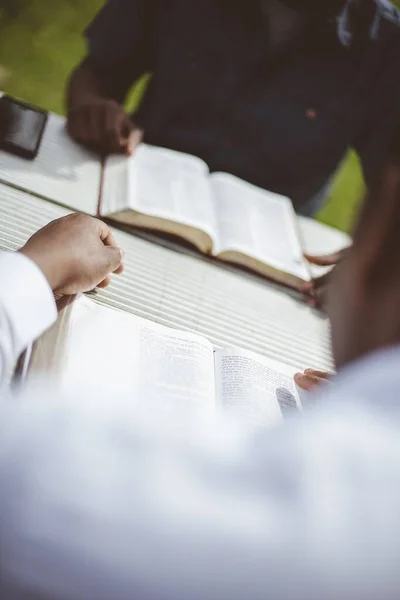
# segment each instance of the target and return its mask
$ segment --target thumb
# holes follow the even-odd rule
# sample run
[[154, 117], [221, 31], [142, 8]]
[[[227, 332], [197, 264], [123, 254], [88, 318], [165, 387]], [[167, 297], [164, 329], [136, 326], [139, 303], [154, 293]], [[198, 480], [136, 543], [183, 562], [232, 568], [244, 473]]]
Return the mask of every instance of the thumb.
[[131, 156], [135, 151], [142, 141], [144, 133], [141, 129], [135, 128], [130, 134], [126, 144], [125, 151], [127, 156]]
[[334, 266], [339, 261], [340, 257], [340, 253], [335, 253], [330, 255], [318, 256], [308, 254], [304, 254], [305, 259], [312, 264], [320, 266]]
[[118, 247], [114, 246], [104, 246], [105, 258], [106, 256], [107, 271], [108, 273], [116, 271], [122, 264], [124, 254], [122, 249]]

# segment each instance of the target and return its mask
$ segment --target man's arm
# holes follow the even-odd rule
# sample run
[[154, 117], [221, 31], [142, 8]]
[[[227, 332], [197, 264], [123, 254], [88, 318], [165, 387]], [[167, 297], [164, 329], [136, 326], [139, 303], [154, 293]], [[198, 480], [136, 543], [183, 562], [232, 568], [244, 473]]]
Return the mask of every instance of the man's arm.
[[95, 151], [105, 155], [112, 153], [124, 153], [131, 156], [142, 137], [142, 133], [126, 113], [120, 103], [125, 96], [127, 89], [120, 80], [115, 79], [113, 86], [107, 72], [102, 72], [92, 57], [88, 55], [71, 76], [67, 93], [67, 105], [68, 117], [67, 126], [70, 136], [76, 141]]
[[[377, 70], [374, 84], [368, 91], [369, 99], [369, 108], [363, 116], [361, 129], [356, 132], [350, 143], [359, 156], [365, 181], [368, 189], [379, 183], [386, 163], [390, 145], [394, 141], [393, 133], [396, 128], [399, 132], [400, 101], [400, 28], [396, 19], [397, 24], [382, 21], [379, 33], [379, 42], [382, 46], [376, 48], [375, 52], [381, 55], [376, 57], [376, 64], [369, 67]], [[328, 274], [318, 278], [310, 285], [306, 284], [302, 290], [311, 306], [325, 307], [327, 294], [331, 281], [331, 276], [329, 272]], [[307, 257], [313, 265], [334, 266], [342, 260], [346, 253], [345, 251], [335, 255], [324, 257]], [[381, 40], [382, 35], [386, 37], [386, 41]], [[374, 44], [379, 44], [375, 39]]]
[[117, 246], [108, 227], [103, 223], [88, 216], [75, 214], [53, 222], [35, 234], [18, 253], [0, 253], [0, 388], [8, 382], [20, 353], [49, 327], [57, 316], [53, 293], [70, 295], [90, 290], [97, 286], [104, 287], [108, 285], [111, 272], [120, 273], [122, 269], [122, 252]]
[[0, 277], [1, 281], [0, 294], [0, 388], [7, 384], [20, 354], [55, 321], [57, 313], [54, 298], [51, 287], [43, 273], [35, 263], [21, 253], [2, 253], [0, 257]]
[[123, 152], [130, 155], [140, 141], [142, 133], [124, 111], [122, 104], [130, 87], [142, 75], [153, 68], [154, 64], [153, 50], [156, 25], [158, 13], [155, 0], [109, 0], [86, 31], [88, 46], [88, 54], [72, 75], [69, 82], [67, 92], [68, 130], [73, 139], [103, 154]]
[[367, 187], [371, 188], [380, 178], [385, 167], [389, 145], [393, 143], [394, 135], [394, 128], [399, 129], [400, 104], [400, 26], [382, 22], [379, 37], [381, 48], [375, 51], [381, 53], [377, 58], [375, 68], [379, 67], [379, 72], [376, 71], [374, 85], [368, 90], [369, 98], [369, 109], [363, 116], [363, 124], [351, 142], [351, 146], [355, 149], [360, 159], [364, 177]]

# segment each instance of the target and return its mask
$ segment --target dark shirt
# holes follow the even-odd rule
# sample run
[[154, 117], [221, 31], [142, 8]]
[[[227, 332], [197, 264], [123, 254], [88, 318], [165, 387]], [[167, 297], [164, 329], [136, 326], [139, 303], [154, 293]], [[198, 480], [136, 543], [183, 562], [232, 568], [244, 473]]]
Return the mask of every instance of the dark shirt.
[[347, 47], [338, 38], [336, 20], [318, 22], [309, 20], [282, 46], [277, 49], [269, 45], [265, 11], [257, 0], [109, 0], [87, 31], [89, 52], [109, 94], [121, 102], [131, 85], [145, 72], [152, 72], [152, 78], [134, 120], [145, 130], [145, 142], [197, 155], [207, 162], [211, 170], [229, 172], [258, 186], [289, 196], [299, 210], [321, 189], [337, 167], [350, 146], [357, 150], [361, 158], [367, 183], [374, 176], [394, 118], [400, 95], [400, 31], [394, 23], [381, 23], [379, 38], [372, 40], [369, 34], [373, 2], [363, 2], [363, 13], [355, 15], [355, 35]]

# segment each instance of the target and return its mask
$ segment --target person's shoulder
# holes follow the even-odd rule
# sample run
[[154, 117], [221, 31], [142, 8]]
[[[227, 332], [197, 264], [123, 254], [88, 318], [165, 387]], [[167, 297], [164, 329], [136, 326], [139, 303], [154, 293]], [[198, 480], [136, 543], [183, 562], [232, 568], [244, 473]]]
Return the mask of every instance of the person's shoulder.
[[377, 5], [381, 6], [379, 16], [372, 25], [371, 32], [371, 39], [380, 41], [384, 43], [392, 43], [396, 45], [400, 45], [400, 9], [390, 3], [385, 2]]
[[117, 23], [122, 20], [126, 23], [128, 23], [132, 20], [136, 20], [152, 14], [157, 15], [162, 8], [173, 8], [174, 2], [173, 0], [144, 0], [107, 0], [95, 17], [94, 22], [102, 18], [111, 19], [116, 19]]

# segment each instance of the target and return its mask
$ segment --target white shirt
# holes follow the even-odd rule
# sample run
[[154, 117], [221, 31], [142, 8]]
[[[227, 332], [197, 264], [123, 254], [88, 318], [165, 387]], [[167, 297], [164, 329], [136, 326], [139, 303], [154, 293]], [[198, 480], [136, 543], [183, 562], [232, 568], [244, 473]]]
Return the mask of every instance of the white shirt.
[[12, 375], [15, 364], [20, 354], [55, 321], [57, 314], [54, 296], [45, 276], [36, 264], [21, 253], [11, 252], [2, 252], [0, 258], [0, 389], [8, 383]]
[[172, 432], [145, 411], [137, 413], [131, 398], [115, 398], [112, 389], [104, 390], [104, 397], [84, 392], [68, 398], [41, 389], [28, 391], [17, 401], [5, 397], [0, 405], [0, 597], [12, 600], [31, 598], [49, 600], [259, 600], [274, 599], [319, 600], [399, 600], [400, 589], [400, 347], [371, 356], [345, 370], [333, 385], [318, 396], [316, 406], [274, 430], [247, 429], [239, 423], [225, 421], [207, 430], [188, 422], [186, 430]]

